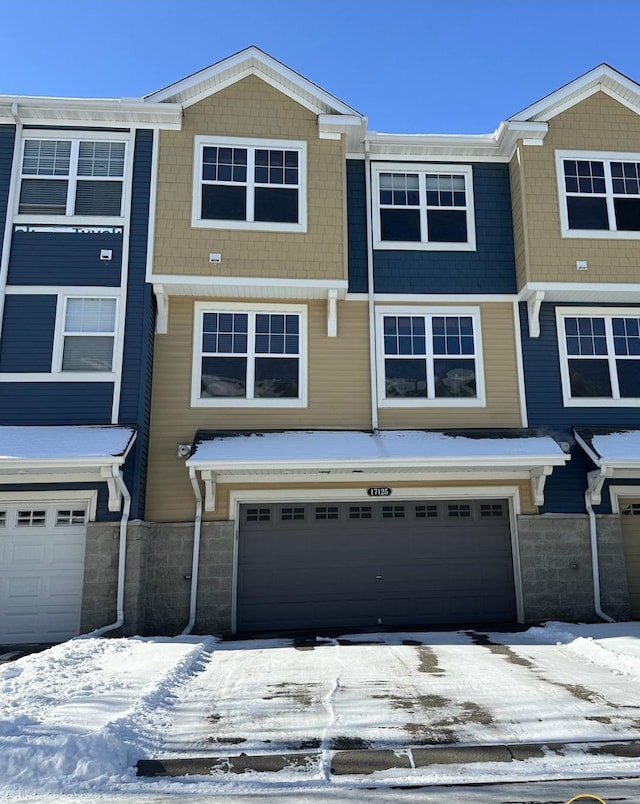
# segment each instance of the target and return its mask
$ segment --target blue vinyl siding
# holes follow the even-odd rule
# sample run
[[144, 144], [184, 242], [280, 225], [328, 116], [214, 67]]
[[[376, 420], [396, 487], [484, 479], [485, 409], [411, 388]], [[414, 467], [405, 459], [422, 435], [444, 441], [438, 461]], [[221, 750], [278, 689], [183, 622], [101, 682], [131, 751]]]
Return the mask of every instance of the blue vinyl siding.
[[466, 252], [426, 251], [394, 251], [378, 250], [374, 252], [374, 280], [376, 293], [408, 293], [412, 294], [449, 293], [479, 294], [484, 293], [516, 293], [516, 285], [509, 174], [507, 164], [480, 164], [473, 164], [476, 236], [476, 251]]
[[38, 382], [20, 383], [0, 383], [0, 425], [59, 425], [106, 424], [111, 422], [113, 383]]
[[15, 126], [0, 125], [0, 238], [3, 234], [6, 220], [8, 198], [10, 183], [15, 137]]
[[[520, 304], [520, 312], [524, 373], [529, 425], [533, 427], [544, 427], [550, 430], [559, 441], [565, 441], [571, 445], [571, 460], [565, 469], [555, 469], [552, 476], [546, 480], [544, 512], [584, 512], [584, 494], [587, 480], [585, 473], [595, 468], [574, 441], [571, 429], [575, 427], [603, 427], [640, 428], [640, 408], [620, 408], [603, 406], [585, 407], [564, 407], [563, 403], [555, 311], [556, 307], [577, 306], [599, 309], [591, 305], [580, 305], [564, 302], [560, 304], [546, 303], [542, 305], [540, 313], [540, 338], [529, 338], [527, 310], [526, 304]], [[597, 513], [606, 513], [609, 509], [608, 495], [603, 495], [603, 505], [597, 509]]]
[[0, 343], [0, 372], [51, 372], [57, 297], [52, 295], [43, 296], [37, 295], [7, 295], [5, 305], [2, 332]]
[[[56, 231], [52, 232], [22, 231], [23, 227], [14, 227], [7, 284], [22, 285], [77, 285], [119, 287], [121, 280], [122, 248], [123, 238], [122, 233], [84, 232], [72, 232]], [[100, 249], [111, 249], [114, 255], [111, 261], [100, 261]]]
[[136, 135], [134, 165], [132, 183], [131, 218], [127, 296], [127, 313], [125, 327], [125, 343], [119, 421], [123, 424], [136, 424], [138, 433], [137, 440], [128, 459], [125, 479], [132, 494], [132, 517], [143, 519], [150, 415], [154, 327], [154, 305], [152, 288], [145, 282], [149, 223], [149, 198], [151, 175], [153, 132], [148, 130], [139, 130]]
[[367, 276], [367, 227], [365, 177], [365, 162], [361, 160], [347, 160], [347, 208], [348, 230], [348, 292], [359, 293], [367, 292], [368, 287]]

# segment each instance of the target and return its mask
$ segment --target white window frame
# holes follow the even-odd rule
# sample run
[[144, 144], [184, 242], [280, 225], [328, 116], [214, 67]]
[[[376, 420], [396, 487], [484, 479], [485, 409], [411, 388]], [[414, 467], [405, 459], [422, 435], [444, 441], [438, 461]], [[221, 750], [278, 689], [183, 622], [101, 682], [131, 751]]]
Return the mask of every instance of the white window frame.
[[[556, 173], [560, 214], [561, 236], [565, 238], [634, 240], [640, 239], [640, 231], [617, 231], [616, 226], [616, 220], [614, 206], [614, 197], [610, 165], [612, 161], [640, 162], [640, 153], [628, 152], [557, 150], [555, 154], [556, 164]], [[604, 163], [607, 209], [610, 229], [606, 230], [574, 229], [569, 229], [567, 197], [580, 194], [567, 193], [565, 189], [564, 160], [600, 161]], [[603, 197], [599, 194], [583, 194], [587, 197]]]
[[[52, 360], [52, 374], [63, 376], [70, 381], [114, 381], [116, 374], [116, 368], [120, 359], [118, 346], [120, 298], [114, 293], [98, 293], [67, 293], [58, 295], [56, 313], [56, 320]], [[113, 300], [115, 304], [115, 316], [113, 333], [76, 333], [80, 335], [86, 335], [90, 338], [93, 334], [104, 337], [110, 334], [113, 339], [113, 348], [112, 367], [111, 371], [99, 372], [81, 372], [63, 371], [62, 366], [65, 338], [67, 334], [73, 335], [65, 330], [66, 313], [68, 301], [72, 299], [86, 299], [91, 298]]]
[[[632, 308], [612, 308], [580, 307], [573, 308], [559, 307], [556, 311], [556, 319], [558, 346], [563, 399], [563, 406], [568, 407], [640, 407], [640, 398], [621, 398], [619, 394], [619, 387], [615, 363], [617, 358], [614, 347], [612, 332], [612, 319], [625, 317], [640, 318], [640, 307]], [[573, 317], [592, 318], [604, 318], [607, 343], [607, 355], [594, 356], [594, 359], [608, 360], [612, 391], [612, 397], [572, 397], [568, 361], [577, 356], [567, 354], [564, 319]]]
[[[213, 229], [288, 232], [307, 232], [307, 142], [300, 140], [261, 139], [238, 137], [218, 137], [203, 135], [195, 135], [192, 211], [192, 227]], [[253, 190], [256, 186], [253, 172], [255, 151], [261, 149], [286, 150], [294, 150], [298, 152], [299, 159], [298, 168], [299, 172], [298, 195], [298, 222], [271, 222], [247, 220], [228, 220], [204, 219], [201, 215], [201, 201], [203, 150], [206, 146], [219, 147], [244, 148], [248, 151], [247, 179], [246, 183], [235, 183], [235, 186], [247, 186], [247, 206], [250, 219], [253, 206]]]
[[[191, 393], [191, 407], [242, 408], [307, 408], [308, 364], [307, 341], [307, 307], [303, 305], [285, 304], [214, 302], [196, 302], [194, 306], [194, 332]], [[295, 398], [248, 398], [236, 397], [204, 398], [200, 397], [202, 366], [202, 341], [204, 312], [225, 312], [246, 313], [250, 316], [258, 313], [279, 314], [295, 314], [299, 316], [299, 360], [298, 383], [299, 396]], [[248, 360], [255, 359], [252, 347], [249, 351]]]
[[[417, 408], [486, 407], [484, 372], [483, 343], [480, 307], [436, 307], [412, 306], [408, 307], [388, 306], [376, 306], [377, 382], [378, 408]], [[424, 317], [447, 316], [470, 316], [473, 320], [476, 369], [476, 398], [441, 397], [425, 398], [412, 397], [408, 398], [386, 398], [386, 387], [384, 335], [384, 324], [383, 320], [385, 316], [413, 316]], [[430, 362], [427, 358], [428, 384], [433, 386], [433, 375], [429, 368]]]
[[[24, 132], [20, 146], [19, 169], [15, 179], [16, 183], [14, 217], [14, 223], [29, 223], [43, 222], [73, 224], [86, 224], [90, 220], [92, 224], [121, 225], [125, 222], [126, 212], [130, 205], [130, 195], [132, 168], [131, 149], [132, 136], [122, 132], [75, 132], [30, 129]], [[35, 179], [44, 177], [23, 173], [24, 148], [26, 140], [51, 140], [71, 142], [70, 168], [68, 176], [54, 176], [50, 179], [66, 179], [68, 183], [66, 214], [31, 214], [19, 213], [22, 179]], [[80, 142], [105, 141], [125, 144], [123, 177], [94, 177], [107, 181], [122, 181], [122, 190], [120, 214], [116, 216], [106, 215], [74, 215], [77, 181], [91, 181], [93, 177], [78, 176], [78, 159]]]
[[[471, 165], [428, 163], [372, 163], [373, 248], [381, 250], [440, 251], [476, 251], [475, 207], [473, 180], [473, 169]], [[419, 173], [420, 204], [417, 208], [420, 212], [421, 241], [382, 241], [381, 231], [380, 174], [389, 172], [408, 173]], [[426, 174], [450, 174], [465, 176], [467, 242], [431, 242], [426, 239], [428, 235], [425, 178]], [[454, 208], [463, 211], [462, 207]]]

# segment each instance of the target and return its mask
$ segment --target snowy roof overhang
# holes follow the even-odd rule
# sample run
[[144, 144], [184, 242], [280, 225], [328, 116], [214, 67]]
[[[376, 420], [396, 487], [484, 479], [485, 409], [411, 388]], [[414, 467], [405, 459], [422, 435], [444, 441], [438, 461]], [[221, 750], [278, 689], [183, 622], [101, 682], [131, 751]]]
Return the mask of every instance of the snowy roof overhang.
[[120, 506], [120, 493], [116, 478], [136, 438], [135, 430], [129, 427], [107, 426], [0, 426], [0, 483], [107, 482], [109, 490], [109, 510], [118, 510]]
[[574, 434], [577, 442], [596, 466], [597, 470], [589, 473], [589, 483], [588, 492], [592, 498], [592, 502], [597, 505], [601, 500], [601, 491], [605, 480], [615, 478], [640, 479], [640, 430], [634, 429], [574, 428]]
[[207, 510], [215, 510], [215, 483], [264, 475], [264, 482], [275, 475], [282, 476], [304, 475], [305, 479], [321, 482], [356, 480], [365, 476], [382, 478], [403, 473], [406, 480], [419, 475], [420, 479], [527, 478], [531, 479], [536, 506], [542, 504], [545, 478], [558, 466], [564, 465], [569, 459], [555, 440], [547, 435], [530, 435], [528, 431], [487, 431], [431, 432], [415, 430], [373, 431], [297, 431], [238, 433], [233, 434], [199, 431], [196, 435], [192, 454], [186, 463], [190, 470], [200, 472], [205, 485]]

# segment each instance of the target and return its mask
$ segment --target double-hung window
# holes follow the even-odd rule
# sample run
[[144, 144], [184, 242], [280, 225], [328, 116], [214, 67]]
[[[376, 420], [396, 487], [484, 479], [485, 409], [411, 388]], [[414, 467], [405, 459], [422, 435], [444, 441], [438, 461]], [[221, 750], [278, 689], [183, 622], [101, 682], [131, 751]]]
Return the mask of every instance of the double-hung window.
[[192, 405], [199, 406], [271, 406], [299, 407], [306, 405], [306, 396], [303, 360], [306, 348], [306, 321], [304, 309], [298, 306], [254, 304], [249, 307], [230, 303], [213, 306], [198, 302], [196, 306], [196, 341], [195, 345], [192, 392]]
[[561, 371], [564, 401], [567, 406], [590, 406], [602, 404], [609, 406], [640, 406], [640, 309], [626, 308], [604, 310], [590, 310], [583, 308], [558, 308], [557, 313], [561, 361]]
[[557, 162], [562, 232], [565, 237], [640, 238], [640, 154], [606, 154], [575, 152], [557, 152]]
[[386, 164], [378, 163], [373, 170], [374, 216], [374, 244], [376, 248], [387, 249], [460, 251], [465, 250], [475, 250], [475, 233], [472, 170], [471, 166]]
[[59, 372], [88, 372], [109, 373], [113, 371], [116, 328], [117, 300], [113, 298], [65, 297], [63, 303], [59, 353]]
[[47, 216], [118, 217], [122, 215], [126, 151], [126, 141], [99, 139], [36, 138], [29, 137], [24, 140], [21, 171], [21, 180], [17, 211], [19, 215], [34, 217]]
[[241, 138], [216, 138], [197, 136], [196, 142], [193, 211], [192, 224], [199, 227], [301, 232], [306, 230], [306, 144], [300, 141], [252, 140]]
[[402, 311], [380, 308], [378, 312], [379, 355], [378, 359], [379, 401], [382, 406], [484, 406], [484, 389], [479, 311], [475, 308], [431, 308], [427, 311], [414, 308]]

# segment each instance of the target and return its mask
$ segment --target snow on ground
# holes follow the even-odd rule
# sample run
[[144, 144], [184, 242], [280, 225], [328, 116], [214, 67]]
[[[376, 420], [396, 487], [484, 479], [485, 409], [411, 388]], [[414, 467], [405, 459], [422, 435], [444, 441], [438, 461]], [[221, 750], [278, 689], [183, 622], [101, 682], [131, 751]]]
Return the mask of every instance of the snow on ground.
[[[333, 751], [343, 748], [403, 748], [439, 744], [570, 743], [640, 739], [640, 623], [585, 625], [553, 623], [521, 633], [431, 632], [356, 635], [296, 643], [289, 640], [218, 641], [212, 637], [78, 639], [0, 666], [0, 797], [91, 794], [98, 797], [135, 794], [228, 795], [270, 789], [311, 791], [349, 785], [443, 784], [621, 774], [640, 775], [639, 760], [588, 754], [582, 746], [569, 747], [562, 753], [545, 747], [543, 756], [517, 762], [432, 766], [408, 771], [396, 769], [360, 777], [330, 777], [329, 762]], [[233, 775], [220, 772], [208, 777], [144, 779], [134, 776], [138, 759], [266, 753], [308, 750], [317, 758], [307, 769]]]

